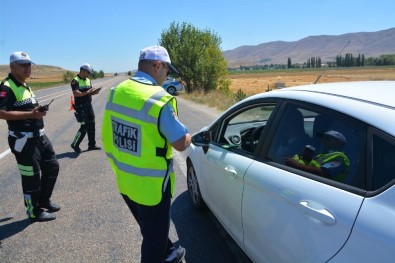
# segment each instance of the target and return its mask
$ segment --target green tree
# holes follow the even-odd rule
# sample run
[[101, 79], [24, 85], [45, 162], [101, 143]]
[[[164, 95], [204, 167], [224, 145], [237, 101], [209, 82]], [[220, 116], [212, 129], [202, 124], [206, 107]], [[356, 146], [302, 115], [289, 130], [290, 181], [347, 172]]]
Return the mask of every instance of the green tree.
[[342, 67], [343, 66], [342, 63], [342, 56], [341, 55], [337, 55], [336, 58], [336, 66], [338, 67]]
[[288, 65], [287, 66], [288, 68], [292, 68], [291, 58], [288, 57], [288, 62], [287, 63]]
[[93, 70], [92, 74], [90, 76], [91, 79], [103, 78], [104, 76], [104, 72], [102, 70], [98, 71], [100, 72]]
[[316, 61], [315, 57], [311, 57], [311, 68], [315, 68], [316, 66]]
[[75, 73], [74, 73], [70, 71], [67, 71], [63, 73], [63, 82], [66, 83], [70, 83], [73, 78], [75, 77]]
[[185, 90], [189, 93], [195, 91], [202, 91], [207, 92], [218, 89], [229, 92], [230, 81], [228, 77], [227, 64], [220, 48], [221, 40], [216, 34], [207, 29], [201, 30], [185, 22], [181, 24], [172, 22], [168, 30], [162, 32], [159, 44], [165, 47], [169, 53], [173, 64], [180, 72], [179, 77], [185, 84]]

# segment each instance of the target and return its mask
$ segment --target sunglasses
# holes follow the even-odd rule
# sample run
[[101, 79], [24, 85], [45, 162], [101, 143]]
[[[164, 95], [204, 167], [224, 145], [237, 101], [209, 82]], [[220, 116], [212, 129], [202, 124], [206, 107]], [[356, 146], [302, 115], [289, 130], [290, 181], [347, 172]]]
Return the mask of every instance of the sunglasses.
[[[169, 65], [165, 62], [161, 62], [163, 61], [159, 62], [161, 63], [163, 68], [164, 66], [167, 70], [167, 72], [166, 76], [169, 76], [171, 72]], [[153, 64], [154, 68], [156, 65], [157, 64]]]
[[18, 63], [19, 66], [24, 67], [29, 67], [33, 64], [31, 63], [25, 63], [21, 64], [23, 63]]
[[161, 65], [166, 65], [167, 73], [166, 77], [167, 76], [169, 76], [171, 72], [170, 68], [168, 64], [164, 62], [160, 62], [163, 64]]

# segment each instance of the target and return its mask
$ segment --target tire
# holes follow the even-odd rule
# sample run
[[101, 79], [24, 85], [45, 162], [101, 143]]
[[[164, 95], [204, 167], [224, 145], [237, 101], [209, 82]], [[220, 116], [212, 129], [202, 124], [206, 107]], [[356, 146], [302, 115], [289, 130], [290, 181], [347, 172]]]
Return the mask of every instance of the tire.
[[193, 206], [198, 210], [203, 210], [207, 207], [202, 197], [197, 177], [193, 166], [191, 162], [188, 162], [187, 167], [187, 182], [188, 190], [192, 203]]
[[177, 92], [175, 87], [174, 86], [171, 86], [167, 87], [167, 92], [172, 95], [176, 95]]

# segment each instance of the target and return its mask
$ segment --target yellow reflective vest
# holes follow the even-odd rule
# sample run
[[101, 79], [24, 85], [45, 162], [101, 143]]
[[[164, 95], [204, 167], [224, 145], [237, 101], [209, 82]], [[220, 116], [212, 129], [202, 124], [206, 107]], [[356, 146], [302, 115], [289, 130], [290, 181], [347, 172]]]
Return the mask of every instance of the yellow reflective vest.
[[319, 154], [313, 159], [311, 163], [312, 163], [311, 166], [320, 167], [324, 164], [333, 161], [337, 161], [335, 160], [341, 161], [345, 168], [345, 169], [346, 170], [341, 173], [336, 175], [333, 179], [340, 182], [343, 182], [349, 170], [350, 166], [350, 162], [348, 158], [344, 153], [339, 151], [334, 151], [336, 152], [332, 152], [323, 154]]
[[86, 78], [85, 80], [81, 78], [77, 75], [77, 76], [73, 78], [78, 82], [79, 86], [79, 90], [82, 91], [83, 91], [91, 87], [91, 83], [89, 78]]
[[172, 146], [159, 131], [159, 117], [162, 109], [168, 102], [177, 113], [176, 99], [159, 86], [144, 84], [130, 79], [121, 83], [116, 87], [111, 89], [108, 95], [106, 107], [103, 118], [102, 131], [103, 148], [106, 153], [111, 166], [116, 176], [117, 183], [120, 193], [126, 195], [133, 201], [143, 205], [151, 206], [156, 205], [161, 201], [163, 192], [169, 182], [172, 196], [175, 186], [175, 177], [172, 160]]
[[17, 103], [23, 101], [23, 100], [35, 97], [30, 87], [20, 88], [16, 85], [12, 79], [7, 79], [4, 83], [4, 85], [9, 87], [13, 92], [16, 98], [16, 101]]

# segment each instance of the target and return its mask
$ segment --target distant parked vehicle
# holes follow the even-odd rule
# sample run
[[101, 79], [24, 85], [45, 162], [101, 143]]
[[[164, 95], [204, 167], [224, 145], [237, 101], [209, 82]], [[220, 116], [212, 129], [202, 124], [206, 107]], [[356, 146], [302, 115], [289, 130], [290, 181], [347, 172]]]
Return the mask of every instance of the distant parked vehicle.
[[184, 89], [183, 85], [182, 84], [180, 81], [170, 77], [168, 77], [166, 81], [162, 84], [162, 86], [168, 93], [172, 95], [176, 95], [176, 94]]

